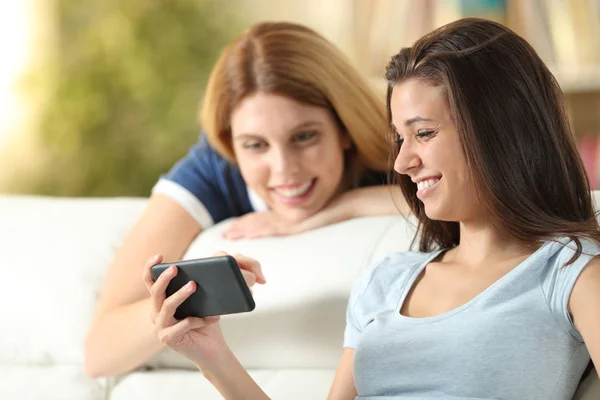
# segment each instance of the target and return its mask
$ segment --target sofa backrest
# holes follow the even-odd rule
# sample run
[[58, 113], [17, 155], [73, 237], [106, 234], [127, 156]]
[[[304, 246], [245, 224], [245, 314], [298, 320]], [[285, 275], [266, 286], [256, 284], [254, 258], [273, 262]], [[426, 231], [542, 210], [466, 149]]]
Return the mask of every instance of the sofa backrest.
[[[124, 236], [143, 210], [146, 200], [137, 198], [90, 199], [58, 198], [0, 195], [0, 245], [5, 274], [0, 281], [0, 311], [5, 329], [0, 332], [0, 365], [23, 365], [83, 364], [83, 346], [85, 337], [108, 266]], [[232, 347], [246, 367], [269, 368], [335, 368], [340, 358], [346, 304], [351, 285], [365, 268], [370, 268], [390, 252], [408, 249], [415, 228], [399, 215], [355, 219], [295, 236], [252, 240], [226, 241], [219, 236], [231, 221], [226, 221], [206, 231], [195, 240], [184, 258], [208, 256], [219, 250], [249, 255], [261, 261], [268, 283], [254, 289], [256, 308], [252, 313], [227, 316], [222, 321], [223, 330]], [[167, 350], [157, 355], [147, 365], [167, 367], [194, 367], [181, 357]], [[600, 204], [600, 192], [595, 192], [596, 204]]]

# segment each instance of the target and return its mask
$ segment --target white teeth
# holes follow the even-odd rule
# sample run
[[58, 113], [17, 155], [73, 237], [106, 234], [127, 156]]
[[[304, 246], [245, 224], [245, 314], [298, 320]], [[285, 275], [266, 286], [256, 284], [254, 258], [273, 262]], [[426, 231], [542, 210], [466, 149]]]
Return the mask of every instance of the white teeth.
[[439, 181], [439, 178], [435, 179], [429, 179], [422, 181], [418, 182], [417, 185], [418, 190], [423, 190], [433, 185]]
[[311, 186], [313, 181], [311, 180], [295, 188], [289, 189], [278, 188], [274, 190], [279, 194], [285, 197], [295, 197], [303, 195], [308, 191]]

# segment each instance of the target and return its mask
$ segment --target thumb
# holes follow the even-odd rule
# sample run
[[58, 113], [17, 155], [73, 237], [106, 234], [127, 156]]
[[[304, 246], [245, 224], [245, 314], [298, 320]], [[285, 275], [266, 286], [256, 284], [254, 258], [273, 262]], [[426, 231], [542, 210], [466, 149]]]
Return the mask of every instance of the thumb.
[[253, 273], [249, 271], [245, 270], [241, 270], [241, 272], [247, 285], [249, 288], [253, 286], [256, 282], [256, 275]]

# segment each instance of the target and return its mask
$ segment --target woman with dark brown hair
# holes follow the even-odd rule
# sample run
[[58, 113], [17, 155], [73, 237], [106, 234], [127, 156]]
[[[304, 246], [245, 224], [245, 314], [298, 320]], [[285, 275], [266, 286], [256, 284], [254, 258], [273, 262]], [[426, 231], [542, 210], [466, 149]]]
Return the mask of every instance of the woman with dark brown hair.
[[[480, 19], [462, 19], [435, 30], [393, 57], [386, 70], [388, 119], [395, 143], [395, 169], [403, 194], [417, 218], [419, 252], [393, 253], [355, 283], [348, 304], [343, 356], [330, 393], [330, 399], [571, 399], [590, 359], [600, 365], [600, 234], [588, 182], [569, 127], [560, 88], [550, 72], [528, 43], [503, 25]], [[220, 334], [218, 318], [194, 319], [177, 323], [171, 315], [188, 294], [182, 291], [177, 299], [157, 307], [156, 332], [168, 345], [190, 358], [227, 399], [265, 399], [264, 394], [237, 363]], [[169, 279], [153, 281], [146, 276], [147, 287], [162, 293]]]

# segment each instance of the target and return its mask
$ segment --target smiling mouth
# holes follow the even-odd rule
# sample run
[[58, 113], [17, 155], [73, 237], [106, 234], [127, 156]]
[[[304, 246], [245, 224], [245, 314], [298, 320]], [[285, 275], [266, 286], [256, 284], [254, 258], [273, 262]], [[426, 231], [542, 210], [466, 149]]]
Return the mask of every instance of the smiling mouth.
[[417, 183], [417, 188], [419, 191], [424, 190], [437, 183], [442, 178], [431, 178], [433, 179], [428, 179], [421, 181]]
[[295, 185], [292, 187], [275, 187], [272, 189], [276, 194], [285, 198], [293, 199], [294, 198], [300, 197], [308, 193], [313, 186], [316, 181], [316, 177], [312, 179], [299, 185]]
[[416, 196], [421, 200], [427, 197], [436, 189], [438, 184], [441, 179], [441, 177], [436, 178], [426, 179], [417, 183], [417, 189]]

